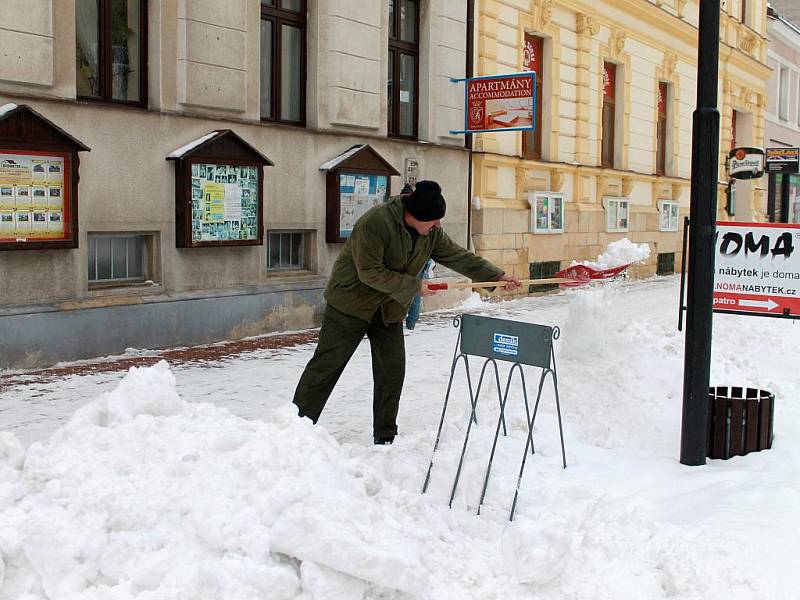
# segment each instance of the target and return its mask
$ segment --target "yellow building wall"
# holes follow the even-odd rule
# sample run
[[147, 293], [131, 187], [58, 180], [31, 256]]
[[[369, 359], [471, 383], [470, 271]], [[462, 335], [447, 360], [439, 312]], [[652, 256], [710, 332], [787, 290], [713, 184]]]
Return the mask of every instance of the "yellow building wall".
[[[531, 262], [560, 261], [562, 268], [574, 260], [594, 260], [611, 242], [623, 238], [650, 245], [651, 256], [647, 263], [631, 269], [634, 276], [655, 275], [658, 253], [675, 253], [676, 269], [680, 266], [683, 216], [688, 215], [691, 168], [692, 118], [696, 100], [698, 2], [679, 0], [476, 0], [475, 76], [521, 72], [525, 33], [544, 38], [542, 90], [542, 160], [523, 160], [521, 132], [474, 133], [472, 235], [475, 250], [520, 278], [529, 278]], [[739, 0], [730, 0], [721, 13], [720, 78], [720, 182], [726, 181], [725, 158], [730, 147], [732, 110], [740, 111], [753, 126], [737, 129], [738, 145], [763, 146], [763, 119], [766, 103], [765, 90], [770, 71], [766, 65], [766, 0], [748, 0], [743, 24]], [[615, 169], [601, 168], [602, 74], [604, 61], [616, 63], [619, 78]], [[531, 233], [530, 192], [564, 193], [565, 233]], [[669, 82], [667, 176], [656, 176], [656, 135], [658, 83]], [[738, 183], [736, 219], [749, 221], [763, 219], [766, 208], [766, 191], [759, 183]], [[607, 233], [604, 198], [619, 197], [629, 201], [629, 231]], [[659, 204], [663, 199], [680, 203], [680, 231], [659, 231]], [[725, 186], [719, 186], [719, 219], [734, 219], [725, 213]]]

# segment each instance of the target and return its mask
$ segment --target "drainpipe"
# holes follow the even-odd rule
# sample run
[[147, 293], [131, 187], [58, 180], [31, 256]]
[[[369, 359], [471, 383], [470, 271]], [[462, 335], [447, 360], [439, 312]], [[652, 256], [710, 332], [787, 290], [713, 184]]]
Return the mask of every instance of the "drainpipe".
[[[471, 217], [472, 205], [472, 186], [473, 164], [473, 143], [472, 134], [465, 133], [465, 146], [468, 150], [468, 183], [467, 206], [467, 249], [475, 250], [472, 241], [472, 221]], [[472, 77], [474, 67], [473, 63], [475, 6], [475, 0], [467, 0], [466, 57], [466, 78]]]

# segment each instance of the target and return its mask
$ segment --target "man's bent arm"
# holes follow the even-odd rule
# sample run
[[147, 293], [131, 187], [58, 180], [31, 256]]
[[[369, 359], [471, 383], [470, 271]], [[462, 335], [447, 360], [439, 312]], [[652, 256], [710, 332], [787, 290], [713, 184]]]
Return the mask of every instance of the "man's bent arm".
[[439, 231], [437, 243], [433, 249], [432, 258], [437, 262], [475, 281], [494, 281], [504, 274], [504, 271], [490, 262], [453, 242], [444, 231]]

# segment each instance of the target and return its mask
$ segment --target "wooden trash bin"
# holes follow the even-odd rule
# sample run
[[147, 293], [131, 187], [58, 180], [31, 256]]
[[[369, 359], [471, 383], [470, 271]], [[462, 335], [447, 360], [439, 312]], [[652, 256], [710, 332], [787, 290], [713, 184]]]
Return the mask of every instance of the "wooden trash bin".
[[773, 437], [774, 407], [775, 395], [766, 390], [733, 386], [718, 386], [709, 388], [708, 419], [709, 428], [707, 456], [711, 458], [725, 459], [771, 448]]

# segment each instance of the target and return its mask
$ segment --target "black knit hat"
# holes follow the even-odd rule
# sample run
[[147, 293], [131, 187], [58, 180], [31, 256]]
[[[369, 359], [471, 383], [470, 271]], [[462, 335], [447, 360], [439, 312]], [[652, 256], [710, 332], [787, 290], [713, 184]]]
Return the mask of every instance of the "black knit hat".
[[405, 208], [411, 216], [420, 221], [426, 222], [438, 220], [444, 217], [446, 210], [446, 204], [441, 192], [441, 188], [437, 182], [429, 180], [422, 180], [417, 182], [415, 189], [410, 195], [402, 197]]

